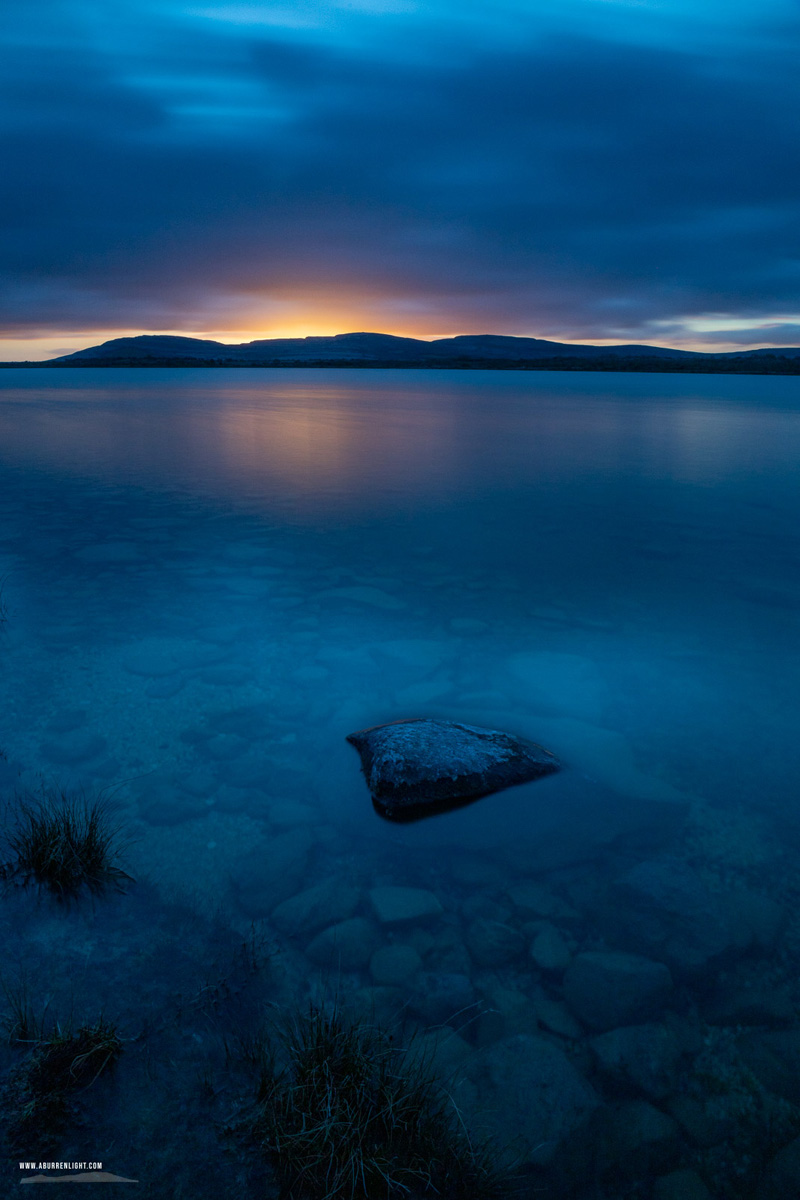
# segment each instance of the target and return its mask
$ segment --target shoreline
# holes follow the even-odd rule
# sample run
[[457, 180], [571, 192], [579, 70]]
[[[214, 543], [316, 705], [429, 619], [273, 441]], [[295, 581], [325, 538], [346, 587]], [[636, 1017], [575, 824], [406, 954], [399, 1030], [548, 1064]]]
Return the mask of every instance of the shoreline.
[[800, 376], [800, 359], [776, 355], [764, 355], [764, 359], [722, 360], [712, 357], [687, 361], [654, 357], [622, 359], [607, 357], [595, 359], [557, 357], [532, 360], [470, 359], [443, 361], [439, 359], [403, 360], [313, 359], [306, 361], [272, 359], [256, 360], [159, 357], [85, 359], [69, 361], [23, 361], [0, 362], [0, 369], [45, 369], [184, 368], [226, 369], [230, 368], [287, 369], [301, 368], [330, 369], [334, 368], [391, 370], [406, 369], [517, 371], [555, 371], [578, 372], [698, 374], [768, 376]]

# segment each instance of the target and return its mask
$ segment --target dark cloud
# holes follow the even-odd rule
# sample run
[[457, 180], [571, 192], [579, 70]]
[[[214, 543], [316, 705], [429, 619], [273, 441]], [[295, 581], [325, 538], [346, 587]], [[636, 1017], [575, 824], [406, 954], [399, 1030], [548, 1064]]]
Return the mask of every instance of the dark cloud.
[[796, 126], [800, 81], [789, 46], [798, 29], [784, 22], [777, 37], [721, 39], [719, 47], [671, 37], [640, 42], [555, 28], [532, 30], [521, 16], [518, 39], [487, 38], [460, 27], [452, 46], [441, 42], [446, 23], [420, 21], [413, 54], [371, 17], [369, 46], [328, 34], [204, 22], [175, 6], [162, 22], [147, 5], [124, 7], [130, 41], [78, 9], [99, 36], [78, 38], [67, 5], [50, 7], [61, 16], [49, 41], [12, 30], [16, 49], [2, 83], [1, 318], [5, 326], [193, 328], [200, 313], [223, 313], [229, 296], [261, 301], [334, 289], [396, 312], [427, 311], [433, 332], [459, 329], [633, 337], [654, 322], [713, 312], [757, 319], [800, 311], [800, 209]]

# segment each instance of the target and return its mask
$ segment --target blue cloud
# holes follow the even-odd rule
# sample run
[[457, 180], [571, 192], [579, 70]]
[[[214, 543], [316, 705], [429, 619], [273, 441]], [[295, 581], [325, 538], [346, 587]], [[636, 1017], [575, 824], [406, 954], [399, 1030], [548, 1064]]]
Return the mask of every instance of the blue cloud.
[[0, 134], [3, 159], [0, 321], [6, 326], [189, 328], [199, 313], [222, 314], [230, 296], [272, 298], [335, 287], [383, 311], [429, 313], [433, 331], [464, 329], [602, 337], [633, 336], [659, 322], [710, 312], [763, 316], [800, 311], [796, 127], [800, 87], [796, 66], [800, 21], [783, 2], [696, 5], [565, 0], [560, 4], [483, 6], [439, 3], [287, 4], [285, 13], [261, 5], [154, 3], [121, 0], [113, 9], [45, 0], [35, 6], [12, 4], [3, 32], [11, 69], [3, 78]]

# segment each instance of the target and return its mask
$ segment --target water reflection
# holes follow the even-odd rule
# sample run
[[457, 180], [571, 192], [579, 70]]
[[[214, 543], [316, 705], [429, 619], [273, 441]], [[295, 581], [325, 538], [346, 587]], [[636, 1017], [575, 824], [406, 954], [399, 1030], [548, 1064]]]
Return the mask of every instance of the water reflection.
[[607, 390], [576, 399], [574, 382], [547, 376], [458, 373], [450, 372], [336, 372], [328, 386], [308, 384], [309, 372], [115, 372], [116, 386], [109, 387], [106, 373], [82, 371], [80, 388], [73, 372], [4, 372], [0, 384], [0, 461], [19, 467], [30, 463], [52, 472], [172, 489], [177, 487], [249, 502], [259, 497], [267, 503], [288, 492], [302, 511], [415, 504], [425, 497], [456, 497], [505, 488], [570, 487], [620, 474], [652, 484], [660, 479], [709, 484], [769, 471], [788, 471], [800, 451], [797, 412], [719, 406], [716, 382], [704, 380], [707, 400], [681, 397], [684, 380], [676, 381], [673, 396], [651, 396], [651, 380], [639, 377], [636, 395], [615, 396]]
[[[133, 604], [150, 631], [175, 626], [189, 601], [208, 631], [240, 613], [242, 645], [259, 629], [272, 639], [293, 626], [295, 670], [321, 673], [313, 703], [342, 705], [348, 675], [374, 694], [364, 721], [453, 707], [455, 695], [475, 696], [471, 716], [511, 709], [511, 720], [569, 720], [609, 729], [678, 762], [682, 726], [690, 719], [705, 745], [703, 790], [746, 792], [765, 769], [752, 754], [735, 771], [720, 746], [747, 721], [773, 739], [796, 709], [794, 634], [800, 608], [797, 464], [800, 430], [795, 381], [634, 376], [615, 377], [455, 372], [41, 371], [0, 374], [0, 468], [5, 474], [0, 570], [12, 572], [21, 625], [53, 616], [53, 570], [64, 612], [96, 602], [115, 637], [126, 637], [121, 615]], [[451, 645], [452, 660], [386, 658], [378, 681], [367, 645], [384, 645], [397, 636]], [[503, 664], [533, 648], [538, 676], [518, 680]], [[592, 739], [585, 731], [576, 738], [579, 758]], [[697, 736], [683, 753], [697, 756]]]

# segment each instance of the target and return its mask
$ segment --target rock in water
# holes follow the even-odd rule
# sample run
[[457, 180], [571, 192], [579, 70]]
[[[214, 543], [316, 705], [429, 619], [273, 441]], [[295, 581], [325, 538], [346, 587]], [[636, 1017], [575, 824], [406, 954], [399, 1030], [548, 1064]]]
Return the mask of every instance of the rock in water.
[[395, 821], [409, 821], [460, 806], [478, 798], [514, 785], [531, 781], [560, 769], [560, 764], [554, 755], [535, 743], [501, 732], [453, 722], [421, 718], [394, 722], [353, 733], [346, 738], [359, 752], [363, 770], [377, 812]]

